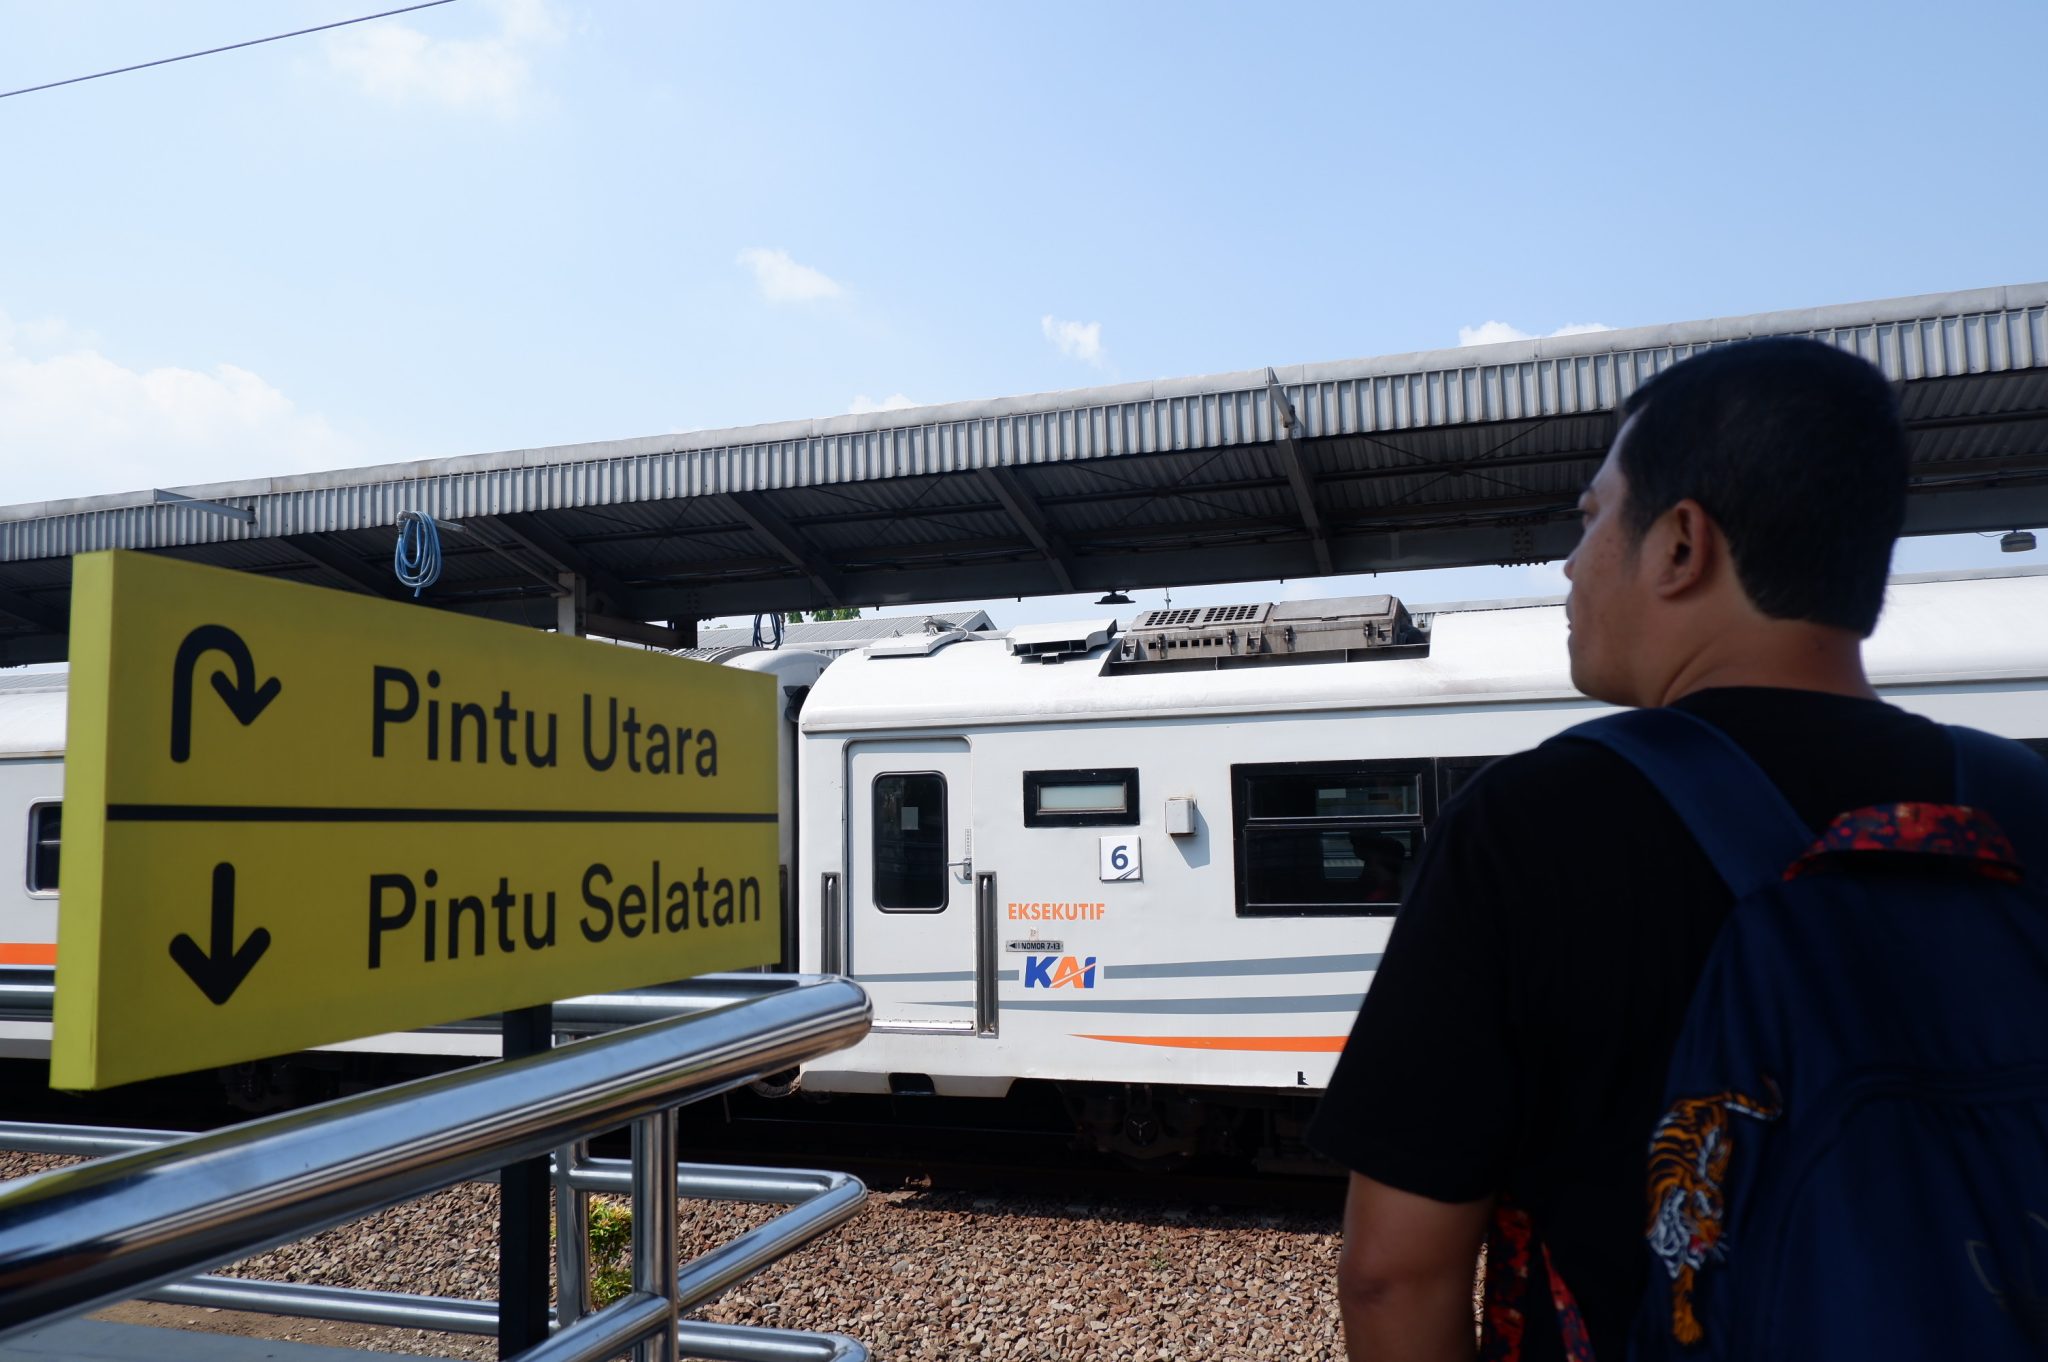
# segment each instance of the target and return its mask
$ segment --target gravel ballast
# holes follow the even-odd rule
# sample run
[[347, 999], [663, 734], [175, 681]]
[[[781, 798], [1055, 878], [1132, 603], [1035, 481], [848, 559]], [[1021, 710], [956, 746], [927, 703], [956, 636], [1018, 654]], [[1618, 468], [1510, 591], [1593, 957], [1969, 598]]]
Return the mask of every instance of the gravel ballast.
[[[906, 1190], [876, 1192], [857, 1216], [696, 1313], [709, 1321], [844, 1332], [864, 1342], [877, 1359], [1205, 1359], [1334, 1358], [1342, 1352], [1332, 1285], [1339, 1247], [1337, 1188], [1327, 1213], [1264, 1213], [1198, 1205], [1067, 1200], [1049, 1196]], [[465, 1184], [225, 1268], [231, 1275], [488, 1299], [496, 1290], [497, 1189], [489, 1184]], [[101, 1317], [392, 1351], [483, 1359], [496, 1355], [491, 1340], [132, 1303]], [[687, 1258], [775, 1215], [776, 1208], [681, 1202], [679, 1249]], [[0, 1154], [0, 1177], [14, 1177], [66, 1161], [49, 1157]]]

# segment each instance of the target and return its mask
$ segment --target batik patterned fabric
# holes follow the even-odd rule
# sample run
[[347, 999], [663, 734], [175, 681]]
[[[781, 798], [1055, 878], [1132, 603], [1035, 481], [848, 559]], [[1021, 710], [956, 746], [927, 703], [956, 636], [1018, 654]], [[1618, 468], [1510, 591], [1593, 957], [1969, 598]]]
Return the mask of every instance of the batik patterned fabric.
[[1547, 1248], [1538, 1244], [1530, 1215], [1504, 1199], [1496, 1204], [1488, 1240], [1486, 1280], [1480, 1351], [1481, 1362], [1522, 1362], [1532, 1311], [1532, 1269], [1540, 1256], [1544, 1277], [1542, 1291], [1548, 1298], [1566, 1362], [1594, 1362], [1590, 1338], [1576, 1300], [1552, 1261]]
[[1988, 813], [1966, 806], [1910, 802], [1852, 810], [1837, 817], [1814, 845], [1787, 869], [1787, 881], [1827, 866], [1831, 859], [1850, 852], [1873, 852], [1946, 858], [1963, 864], [1971, 873], [2010, 884], [2019, 882], [2023, 873], [2016, 851], [1998, 822]]

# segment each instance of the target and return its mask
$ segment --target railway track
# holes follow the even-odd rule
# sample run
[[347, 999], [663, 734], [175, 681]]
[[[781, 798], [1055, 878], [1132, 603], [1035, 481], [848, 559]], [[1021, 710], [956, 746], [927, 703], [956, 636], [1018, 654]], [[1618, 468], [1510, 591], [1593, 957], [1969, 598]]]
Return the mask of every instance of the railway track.
[[[1341, 1171], [1325, 1165], [1261, 1166], [1247, 1158], [1124, 1160], [1087, 1147], [1056, 1102], [927, 1098], [766, 1099], [740, 1092], [681, 1111], [679, 1154], [695, 1162], [827, 1168], [853, 1173], [874, 1189], [1020, 1196], [1149, 1207], [1267, 1208], [1313, 1213], [1341, 1207]], [[248, 1119], [248, 1114], [211, 1078], [165, 1079], [93, 1095], [55, 1092], [45, 1087], [39, 1062], [0, 1062], [0, 1108], [15, 1120], [203, 1131]], [[627, 1143], [622, 1133], [595, 1141], [602, 1154], [625, 1157]]]

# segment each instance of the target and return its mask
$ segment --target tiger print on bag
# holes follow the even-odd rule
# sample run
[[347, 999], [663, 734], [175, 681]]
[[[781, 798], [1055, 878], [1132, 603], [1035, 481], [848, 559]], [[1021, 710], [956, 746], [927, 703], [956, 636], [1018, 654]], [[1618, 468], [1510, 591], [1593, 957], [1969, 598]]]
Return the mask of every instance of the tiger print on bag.
[[1722, 1187], [1735, 1141], [1731, 1113], [1770, 1123], [1783, 1113], [1777, 1084], [1767, 1077], [1763, 1081], [1768, 1097], [1764, 1102], [1731, 1090], [1707, 1097], [1679, 1099], [1660, 1120], [1652, 1136], [1648, 1171], [1649, 1217], [1646, 1235], [1651, 1249], [1673, 1282], [1671, 1331], [1678, 1342], [1689, 1345], [1700, 1342], [1704, 1333], [1692, 1306], [1697, 1273], [1707, 1264], [1725, 1256]]

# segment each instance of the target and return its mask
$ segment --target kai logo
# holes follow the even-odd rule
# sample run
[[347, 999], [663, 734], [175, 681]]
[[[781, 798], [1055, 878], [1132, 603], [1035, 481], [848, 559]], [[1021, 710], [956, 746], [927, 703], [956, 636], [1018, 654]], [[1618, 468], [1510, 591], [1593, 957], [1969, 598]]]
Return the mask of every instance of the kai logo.
[[1097, 982], [1097, 957], [1039, 955], [1025, 957], [1024, 981], [1026, 989], [1067, 987], [1094, 989]]

